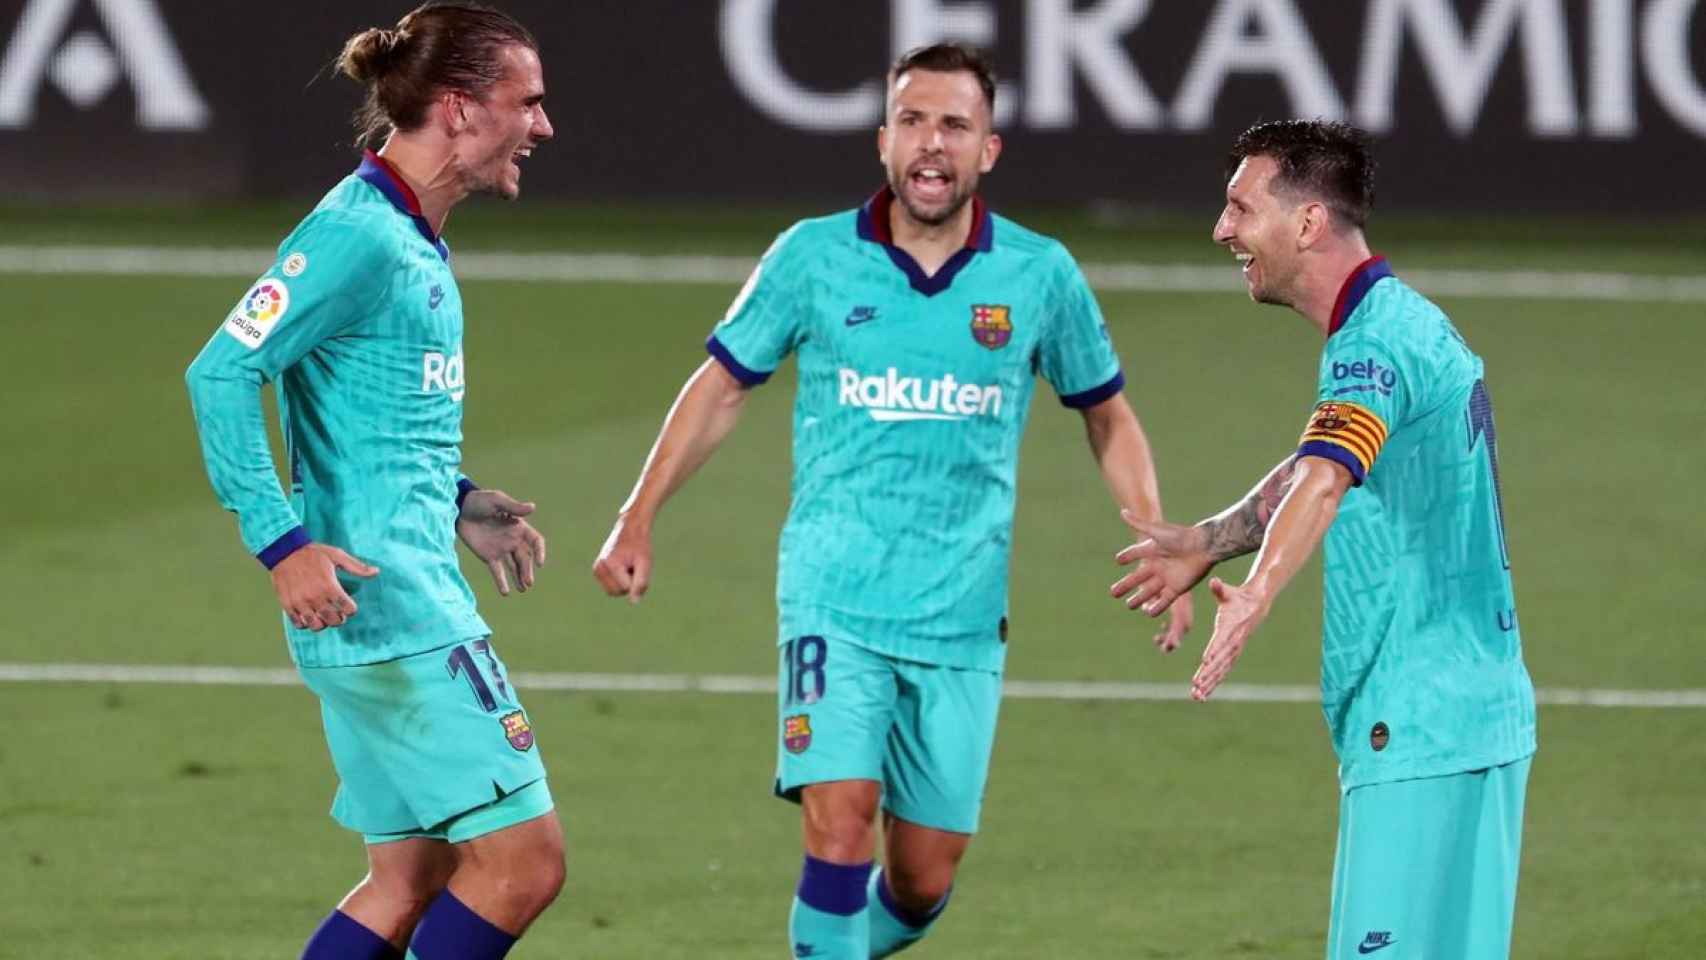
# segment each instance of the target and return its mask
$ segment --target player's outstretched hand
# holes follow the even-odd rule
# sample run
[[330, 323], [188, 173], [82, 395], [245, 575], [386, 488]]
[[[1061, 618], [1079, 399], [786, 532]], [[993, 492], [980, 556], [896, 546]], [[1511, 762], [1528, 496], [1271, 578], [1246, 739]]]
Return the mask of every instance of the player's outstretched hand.
[[315, 632], [341, 625], [357, 613], [357, 605], [337, 580], [336, 570], [340, 569], [363, 578], [374, 577], [380, 571], [336, 547], [318, 543], [311, 543], [286, 557], [271, 569], [271, 578], [282, 608], [297, 627]]
[[1156, 521], [1139, 520], [1128, 510], [1121, 510], [1122, 519], [1143, 539], [1119, 551], [1115, 560], [1122, 566], [1138, 564], [1134, 570], [1110, 585], [1111, 596], [1123, 599], [1128, 609], [1141, 609], [1147, 616], [1156, 617], [1173, 608], [1173, 623], [1156, 640], [1165, 650], [1177, 646], [1179, 638], [1191, 625], [1191, 612], [1187, 602], [1181, 629], [1178, 599], [1186, 595], [1213, 568], [1214, 560], [1207, 554], [1207, 535], [1201, 528]]
[[1178, 596], [1168, 609], [1168, 620], [1164, 627], [1152, 638], [1155, 646], [1164, 653], [1171, 653], [1179, 647], [1183, 638], [1194, 626], [1194, 608], [1192, 598], [1188, 592]]
[[1218, 604], [1213, 636], [1204, 651], [1202, 661], [1192, 680], [1191, 698], [1198, 701], [1205, 701], [1225, 678], [1243, 651], [1249, 638], [1269, 613], [1270, 603], [1259, 591], [1249, 586], [1232, 586], [1217, 578], [1212, 578], [1209, 584]]
[[535, 584], [535, 568], [545, 565], [547, 553], [545, 537], [524, 519], [536, 510], [535, 503], [519, 501], [498, 490], [471, 490], [464, 499], [456, 526], [459, 537], [475, 555], [485, 562], [501, 595], [506, 597], [510, 592], [512, 575], [516, 586], [524, 592]]
[[593, 574], [608, 595], [614, 597], [626, 596], [631, 603], [637, 604], [648, 588], [652, 565], [652, 547], [648, 529], [632, 522], [626, 515], [618, 519], [593, 565]]

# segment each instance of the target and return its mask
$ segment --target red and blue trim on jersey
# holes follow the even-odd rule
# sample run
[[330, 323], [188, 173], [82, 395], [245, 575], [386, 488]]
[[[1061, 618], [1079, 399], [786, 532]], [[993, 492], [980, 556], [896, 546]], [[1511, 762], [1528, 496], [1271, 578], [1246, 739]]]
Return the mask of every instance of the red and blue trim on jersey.
[[1329, 338], [1338, 332], [1352, 313], [1356, 310], [1374, 285], [1381, 280], [1395, 275], [1389, 265], [1384, 255], [1377, 254], [1360, 263], [1345, 280], [1337, 296], [1331, 315], [1327, 334]]
[[435, 232], [424, 216], [417, 196], [393, 165], [372, 150], [365, 150], [362, 161], [355, 172], [358, 177], [376, 188], [401, 212], [411, 217], [418, 231], [435, 249], [443, 260], [449, 261], [449, 248]]
[[988, 252], [994, 247], [994, 222], [980, 196], [971, 197], [972, 221], [964, 245], [950, 257], [934, 275], [926, 275], [912, 256], [894, 244], [890, 222], [890, 212], [896, 197], [891, 187], [885, 185], [859, 209], [856, 220], [857, 235], [861, 240], [881, 244], [891, 261], [907, 276], [910, 287], [925, 296], [933, 296], [947, 289], [977, 253]]

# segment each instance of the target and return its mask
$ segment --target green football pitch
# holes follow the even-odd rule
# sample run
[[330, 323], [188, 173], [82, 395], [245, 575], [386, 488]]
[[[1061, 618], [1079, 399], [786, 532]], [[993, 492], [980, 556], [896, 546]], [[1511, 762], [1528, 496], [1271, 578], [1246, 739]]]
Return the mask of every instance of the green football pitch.
[[[552, 556], [535, 592], [499, 599], [476, 563], [467, 567], [506, 659], [517, 672], [763, 676], [774, 672], [774, 543], [787, 503], [791, 367], [756, 392], [735, 435], [660, 518], [654, 591], [638, 608], [602, 597], [588, 568], [672, 398], [737, 284], [661, 282], [467, 281], [466, 465], [479, 482], [537, 500]], [[1318, 958], [1322, 953], [1337, 810], [1334, 764], [1318, 707], [1308, 703], [1014, 699], [1004, 707], [984, 821], [946, 917], [916, 956], [982, 958]], [[302, 688], [113, 682], [0, 681], [0, 957], [237, 958], [295, 956], [307, 932], [364, 870], [360, 845], [325, 816], [334, 784], [312, 697]], [[289, 666], [270, 589], [206, 484], [180, 375], [245, 286], [244, 277], [0, 273], [3, 365], [0, 664]], [[1645, 301], [1439, 297], [1486, 363], [1498, 415], [1505, 501], [1528, 664], [1548, 692], [1706, 689], [1706, 590], [1702, 590], [1706, 303]], [[525, 691], [571, 844], [569, 889], [514, 953], [522, 958], [779, 957], [799, 854], [796, 812], [768, 796], [776, 741], [772, 698], [756, 694]], [[1525, 958], [1697, 958], [1706, 954], [1706, 706], [1544, 706], [1530, 792], [1513, 955]], [[1231, 502], [1292, 446], [1312, 399], [1319, 342], [1302, 320], [1231, 293], [1107, 293], [1102, 298], [1137, 408], [1155, 446], [1168, 513], [1190, 520]], [[1197, 633], [1171, 658], [1149, 647], [1151, 628], [1105, 596], [1126, 533], [1092, 465], [1079, 420], [1040, 387], [1022, 456], [1013, 566], [1010, 679], [1187, 685], [1213, 606], [1199, 597]], [[1676, 241], [1700, 225], [1394, 219], [1375, 235], [1397, 268], [1696, 273], [1697, 259]], [[449, 233], [458, 250], [611, 250], [756, 256], [789, 211], [554, 210], [525, 206], [459, 211]], [[301, 211], [273, 208], [0, 212], [0, 244], [272, 245]], [[1114, 215], [1035, 217], [1088, 260], [1234, 265], [1208, 244], [1204, 222]], [[1317, 681], [1319, 573], [1292, 586], [1231, 679], [1268, 689]]]

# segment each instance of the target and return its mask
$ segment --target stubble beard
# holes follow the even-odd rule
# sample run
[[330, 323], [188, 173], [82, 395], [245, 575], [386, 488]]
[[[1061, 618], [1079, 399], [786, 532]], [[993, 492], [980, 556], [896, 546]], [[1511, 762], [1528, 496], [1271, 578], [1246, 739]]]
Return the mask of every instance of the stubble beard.
[[953, 220], [971, 198], [977, 185], [975, 178], [961, 189], [959, 180], [955, 181], [956, 187], [947, 204], [940, 212], [928, 214], [915, 206], [910, 200], [906, 189], [908, 178], [904, 173], [891, 175], [889, 181], [890, 190], [906, 211], [909, 217], [919, 224], [929, 227], [938, 227]]

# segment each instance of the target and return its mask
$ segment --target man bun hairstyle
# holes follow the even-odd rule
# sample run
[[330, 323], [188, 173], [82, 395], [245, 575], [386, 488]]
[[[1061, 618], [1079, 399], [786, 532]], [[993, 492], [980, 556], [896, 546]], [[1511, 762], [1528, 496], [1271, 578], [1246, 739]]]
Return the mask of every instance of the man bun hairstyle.
[[945, 73], [970, 72], [977, 81], [992, 115], [995, 104], [997, 77], [993, 59], [990, 53], [980, 48], [960, 43], [937, 43], [913, 48], [901, 55], [891, 67], [888, 77], [888, 84], [891, 90], [901, 76], [914, 69]]
[[1298, 119], [1263, 122], [1251, 127], [1238, 137], [1227, 159], [1226, 175], [1228, 179], [1248, 157], [1265, 156], [1275, 161], [1278, 170], [1269, 187], [1275, 195], [1303, 201], [1318, 200], [1327, 206], [1339, 226], [1363, 229], [1373, 206], [1375, 162], [1371, 152], [1371, 137], [1364, 131], [1346, 122]]
[[460, 90], [480, 99], [503, 77], [502, 48], [515, 43], [537, 51], [537, 43], [527, 29], [508, 15], [477, 2], [435, 2], [425, 3], [403, 16], [394, 29], [368, 28], [348, 38], [336, 64], [339, 71], [368, 88], [367, 100], [355, 115], [358, 146], [375, 145], [393, 130], [411, 131], [422, 127], [432, 103], [443, 90]]

